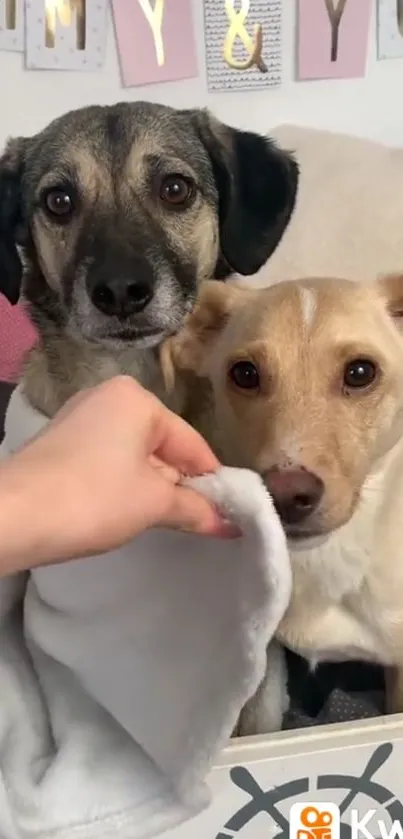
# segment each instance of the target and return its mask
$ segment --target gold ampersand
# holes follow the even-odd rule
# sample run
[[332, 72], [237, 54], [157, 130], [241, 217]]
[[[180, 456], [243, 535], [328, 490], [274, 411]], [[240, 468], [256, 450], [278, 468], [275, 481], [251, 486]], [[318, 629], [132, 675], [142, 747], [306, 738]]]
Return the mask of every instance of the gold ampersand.
[[[225, 8], [230, 24], [225, 38], [223, 51], [225, 60], [232, 69], [241, 70], [246, 70], [255, 65], [263, 74], [269, 71], [262, 57], [263, 35], [263, 30], [260, 24], [256, 25], [253, 39], [249, 34], [245, 27], [250, 8], [250, 0], [241, 0], [241, 8], [237, 11], [234, 6], [235, 0], [225, 0]], [[233, 48], [236, 37], [240, 38], [250, 58], [243, 60], [238, 60], [233, 57]]]

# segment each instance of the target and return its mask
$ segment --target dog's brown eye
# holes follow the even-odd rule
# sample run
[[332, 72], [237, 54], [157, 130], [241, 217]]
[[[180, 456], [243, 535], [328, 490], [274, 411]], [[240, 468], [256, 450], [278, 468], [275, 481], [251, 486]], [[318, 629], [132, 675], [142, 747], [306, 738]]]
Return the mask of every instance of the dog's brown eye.
[[173, 206], [182, 207], [188, 204], [194, 193], [194, 185], [191, 180], [179, 175], [168, 175], [162, 181], [160, 187], [160, 198], [165, 202]]
[[373, 383], [377, 375], [377, 366], [372, 361], [365, 359], [355, 359], [348, 362], [344, 369], [344, 384], [347, 389], [354, 389], [365, 388]]
[[60, 189], [54, 189], [47, 192], [44, 198], [44, 201], [47, 212], [51, 215], [60, 218], [66, 218], [71, 215], [73, 208], [73, 203], [70, 195], [66, 190]]
[[256, 366], [251, 361], [246, 360], [242, 361], [239, 361], [235, 363], [229, 368], [228, 375], [231, 382], [238, 388], [244, 390], [256, 390], [259, 388], [260, 380], [259, 372]]

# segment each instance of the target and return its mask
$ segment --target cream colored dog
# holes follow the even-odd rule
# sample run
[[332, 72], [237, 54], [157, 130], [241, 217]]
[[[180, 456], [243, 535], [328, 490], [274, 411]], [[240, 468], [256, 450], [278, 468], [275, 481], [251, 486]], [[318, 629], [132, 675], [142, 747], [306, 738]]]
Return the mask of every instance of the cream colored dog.
[[253, 468], [263, 476], [287, 532], [292, 561], [294, 581], [292, 603], [277, 633], [280, 640], [315, 664], [324, 660], [365, 659], [393, 668], [388, 693], [389, 711], [403, 709], [403, 276], [390, 276], [369, 286], [338, 279], [310, 279], [283, 283], [261, 290], [210, 282], [201, 292], [200, 302], [181, 333], [164, 346], [163, 360], [168, 382], [176, 372], [186, 403], [186, 417], [198, 427], [226, 464]]

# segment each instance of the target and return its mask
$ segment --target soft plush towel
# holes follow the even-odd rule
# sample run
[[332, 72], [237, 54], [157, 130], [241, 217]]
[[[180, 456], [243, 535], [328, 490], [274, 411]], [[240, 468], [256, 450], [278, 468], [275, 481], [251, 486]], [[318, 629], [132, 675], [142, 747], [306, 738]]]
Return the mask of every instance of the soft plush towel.
[[[208, 804], [209, 796], [204, 779], [221, 748], [226, 744], [243, 705], [255, 692], [266, 670], [266, 648], [289, 602], [290, 570], [285, 537], [270, 500], [258, 476], [246, 470], [222, 469], [217, 475], [198, 478], [193, 483], [242, 527], [243, 537], [230, 542], [159, 530], [151, 531], [135, 539], [128, 547], [99, 557], [41, 569], [0, 582], [0, 839], [143, 839], [173, 827]], [[45, 418], [33, 410], [18, 388], [9, 403], [2, 455], [16, 450], [45, 424]]]

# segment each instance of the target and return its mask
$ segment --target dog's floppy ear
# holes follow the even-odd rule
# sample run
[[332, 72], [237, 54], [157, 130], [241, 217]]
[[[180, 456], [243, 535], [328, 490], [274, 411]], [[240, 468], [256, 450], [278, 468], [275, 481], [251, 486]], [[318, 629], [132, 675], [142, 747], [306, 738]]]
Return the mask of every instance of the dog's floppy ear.
[[257, 134], [232, 128], [217, 121], [206, 111], [199, 111], [195, 116], [199, 135], [210, 157], [219, 198], [219, 211], [221, 259], [217, 267], [216, 278], [221, 279], [234, 272], [244, 275], [254, 274], [267, 260], [278, 244], [289, 222], [296, 200], [299, 172], [297, 163], [291, 154], [282, 150], [271, 140]]
[[14, 306], [18, 301], [21, 287], [22, 273], [22, 266], [17, 247], [18, 232], [22, 225], [22, 214], [21, 183], [22, 179], [26, 146], [28, 141], [24, 138], [16, 138], [8, 141], [6, 148], [0, 159], [0, 291]]
[[160, 360], [166, 389], [168, 393], [172, 392], [175, 384], [176, 373], [180, 371], [190, 371], [202, 377], [206, 360], [214, 346], [214, 342], [223, 330], [235, 308], [242, 303], [244, 296], [251, 294], [250, 290], [234, 284], [226, 285], [216, 281], [206, 281], [201, 286], [197, 303], [193, 311], [186, 319], [181, 331], [176, 335], [168, 339], [162, 346], [160, 352]]
[[403, 331], [403, 272], [381, 276], [377, 279], [376, 284], [385, 303], [388, 312], [395, 321], [397, 326]]

